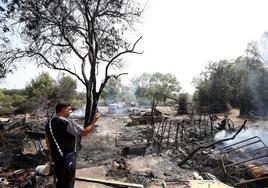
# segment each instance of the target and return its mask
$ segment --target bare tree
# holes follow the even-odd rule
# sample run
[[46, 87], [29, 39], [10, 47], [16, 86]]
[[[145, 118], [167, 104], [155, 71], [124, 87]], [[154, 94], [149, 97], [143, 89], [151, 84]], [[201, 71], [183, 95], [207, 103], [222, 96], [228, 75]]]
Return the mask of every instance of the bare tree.
[[[125, 38], [124, 33], [130, 29], [134, 29], [134, 24], [137, 22], [143, 11], [138, 3], [133, 0], [52, 0], [13, 0], [10, 2], [6, 3], [5, 7], [1, 6], [1, 25], [3, 29], [1, 32], [9, 37], [9, 42], [18, 39], [11, 36], [17, 36], [23, 42], [16, 46], [10, 44], [6, 45], [0, 51], [0, 61], [6, 64], [21, 62], [26, 59], [39, 65], [43, 65], [49, 68], [67, 72], [75, 77], [86, 87], [86, 98], [85, 123], [89, 122], [94, 116], [99, 98], [108, 80], [112, 77], [117, 78], [126, 73], [111, 74], [110, 68], [114, 66], [118, 67], [122, 67], [122, 55], [129, 53], [140, 54], [134, 50], [141, 37], [136, 40], [133, 45]], [[101, 83], [97, 84], [99, 73], [100, 70], [104, 71]], [[98, 67], [103, 66], [103, 69]]]

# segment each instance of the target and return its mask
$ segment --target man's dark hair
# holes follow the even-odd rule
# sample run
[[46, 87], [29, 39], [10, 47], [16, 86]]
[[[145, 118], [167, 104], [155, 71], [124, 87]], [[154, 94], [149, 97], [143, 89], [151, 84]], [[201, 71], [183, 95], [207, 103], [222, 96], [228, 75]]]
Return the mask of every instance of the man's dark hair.
[[61, 111], [62, 109], [68, 107], [72, 105], [68, 102], [64, 101], [59, 101], [61, 102], [58, 102], [55, 109], [56, 109], [56, 113], [62, 112]]

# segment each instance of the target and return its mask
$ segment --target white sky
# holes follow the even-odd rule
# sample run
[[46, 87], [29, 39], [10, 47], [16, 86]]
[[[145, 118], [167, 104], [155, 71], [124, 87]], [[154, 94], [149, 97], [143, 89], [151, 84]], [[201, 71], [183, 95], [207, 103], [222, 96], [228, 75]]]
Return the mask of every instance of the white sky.
[[[264, 31], [268, 30], [268, 1], [266, 0], [183, 0], [149, 0], [145, 13], [142, 18], [142, 23], [137, 25], [137, 33], [129, 38], [134, 39], [141, 35], [144, 36], [137, 47], [137, 51], [144, 51], [143, 55], [137, 55], [133, 54], [126, 56], [126, 65], [123, 72], [128, 72], [129, 74], [123, 78], [124, 83], [135, 75], [139, 75], [144, 72], [155, 73], [153, 72], [171, 73], [177, 76], [184, 91], [193, 93], [194, 89], [191, 83], [193, 77], [198, 75], [204, 68], [208, 61], [217, 61], [223, 59], [233, 59], [243, 54], [248, 42], [255, 40], [259, 41]], [[23, 88], [29, 81], [37, 76], [41, 69], [36, 69], [29, 65], [25, 65], [25, 68], [15, 72], [13, 75], [9, 75], [5, 81], [0, 84], [0, 88]], [[147, 0], [139, 0], [144, 3]], [[54, 76], [58, 74], [53, 73]]]

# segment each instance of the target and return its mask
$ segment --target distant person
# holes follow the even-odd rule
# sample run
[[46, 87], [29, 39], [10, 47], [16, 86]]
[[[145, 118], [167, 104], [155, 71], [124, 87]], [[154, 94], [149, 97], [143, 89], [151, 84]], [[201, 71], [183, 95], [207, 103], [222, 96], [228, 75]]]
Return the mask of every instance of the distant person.
[[221, 121], [222, 122], [217, 124], [219, 125], [218, 130], [227, 130], [227, 126], [228, 126], [228, 130], [231, 131], [235, 130], [234, 129], [234, 125], [231, 119], [229, 118], [227, 113], [224, 114], [224, 119]]
[[66, 102], [61, 102], [56, 105], [56, 116], [52, 117], [50, 121], [46, 124], [45, 128], [46, 136], [46, 140], [51, 159], [54, 164], [54, 169], [56, 177], [56, 188], [74, 188], [75, 179], [76, 163], [77, 141], [79, 136], [87, 136], [91, 132], [100, 116], [100, 113], [96, 113], [92, 121], [84, 128], [82, 127], [72, 120], [68, 118], [72, 112], [72, 107], [70, 103]]

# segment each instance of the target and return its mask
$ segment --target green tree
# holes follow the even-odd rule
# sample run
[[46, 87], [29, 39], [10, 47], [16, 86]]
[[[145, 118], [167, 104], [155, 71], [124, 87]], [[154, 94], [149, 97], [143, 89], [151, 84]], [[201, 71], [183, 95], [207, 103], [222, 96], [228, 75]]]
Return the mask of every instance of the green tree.
[[[5, 30], [1, 32], [2, 36], [10, 36], [11, 32], [17, 34], [12, 36], [20, 36], [23, 45], [16, 46], [8, 45], [4, 46], [0, 51], [0, 61], [6, 64], [15, 63], [24, 59], [50, 68], [67, 72], [75, 77], [85, 86], [86, 92], [86, 100], [85, 121], [86, 125], [94, 116], [99, 98], [106, 84], [111, 77], [119, 77], [124, 73], [115, 74], [111, 73], [111, 67], [122, 67], [122, 55], [129, 53], [140, 53], [135, 51], [135, 47], [141, 38], [135, 41], [133, 45], [125, 37], [125, 32], [133, 29], [143, 10], [141, 9], [139, 4], [133, 0], [99, 0], [95, 1], [83, 0], [58, 0], [54, 1], [48, 0], [22, 0], [7, 1], [6, 9], [0, 12], [2, 20], [2, 25], [6, 25]], [[81, 72], [77, 73], [74, 65], [81, 67]], [[103, 67], [99, 70], [104, 70], [104, 74], [98, 74], [99, 67]], [[104, 75], [104, 79], [97, 79], [98, 75]], [[97, 80], [103, 80], [98, 85]], [[17, 41], [15, 38], [8, 42]]]
[[12, 100], [11, 96], [7, 95], [5, 95], [0, 89], [0, 115], [7, 114], [8, 114], [12, 113], [14, 109], [12, 109], [11, 102], [12, 104]]
[[47, 109], [50, 101], [51, 100], [55, 99], [55, 83], [48, 73], [41, 73], [36, 79], [32, 79], [30, 83], [26, 86], [26, 90], [28, 98], [28, 103], [26, 109], [27, 107], [29, 111], [35, 111], [38, 113], [40, 113]]
[[21, 107], [24, 103], [26, 99], [25, 96], [22, 96], [17, 94], [13, 94], [12, 96], [11, 94], [12, 101], [11, 106], [17, 109]]
[[263, 61], [261, 57], [258, 52], [257, 43], [253, 41], [248, 43], [246, 50], [246, 55], [237, 59], [237, 64], [239, 72], [238, 71], [239, 78], [238, 82], [239, 88], [238, 93], [238, 97], [240, 108], [240, 115], [248, 114], [251, 110], [258, 111], [262, 111], [267, 108], [268, 103], [266, 103], [267, 99], [267, 95], [265, 95], [263, 91], [267, 91], [267, 87], [264, 80], [267, 78], [267, 70], [265, 70]]
[[8, 114], [21, 113], [17, 110], [20, 109], [24, 104], [26, 99], [25, 96], [26, 95], [16, 94], [19, 93], [24, 90], [10, 90], [2, 89], [4, 90], [0, 90], [0, 114]]
[[102, 94], [101, 98], [103, 98], [105, 102], [106, 105], [120, 101], [121, 99], [120, 100], [122, 89], [122, 85], [120, 77], [119, 79], [112, 78], [107, 82], [106, 86], [103, 91]]
[[196, 91], [194, 95], [194, 100], [197, 106], [207, 106], [214, 111], [224, 111], [228, 109], [229, 104], [234, 107], [240, 107], [240, 115], [247, 114], [253, 110], [258, 112], [266, 112], [268, 105], [267, 100], [268, 102], [267, 95], [268, 87], [264, 80], [267, 80], [267, 71], [264, 66], [261, 56], [258, 54], [257, 43], [253, 41], [248, 44], [245, 56], [241, 56], [232, 61], [225, 60], [217, 62], [211, 62], [207, 65], [206, 70], [193, 80], [196, 88]]
[[179, 96], [178, 101], [179, 99], [179, 105], [177, 110], [178, 112], [178, 114], [186, 114], [188, 113], [189, 103], [189, 94], [187, 93], [180, 93]]
[[[153, 98], [155, 93], [161, 93], [161, 94], [173, 97], [177, 97], [181, 89], [180, 84], [176, 77], [173, 75], [169, 73], [165, 74], [157, 72], [153, 74], [151, 74], [143, 73], [142, 75], [132, 80], [134, 86], [135, 84], [136, 86], [135, 94], [138, 100], [141, 99], [145, 99], [148, 101], [152, 101]], [[165, 102], [166, 98], [161, 95], [162, 96], [159, 96], [157, 100], [164, 102]]]
[[21, 89], [3, 89], [2, 92], [6, 95], [15, 95], [26, 96], [27, 94], [25, 88]]
[[76, 80], [75, 80], [70, 76], [68, 76], [62, 75], [56, 84], [56, 98], [59, 99], [67, 101], [72, 101], [72, 103], [75, 99], [77, 94], [76, 92], [77, 86]]
[[0, 89], [0, 98], [1, 106], [4, 107], [9, 106], [11, 104], [12, 100], [12, 99], [9, 95], [5, 95]]
[[206, 66], [206, 70], [199, 75], [201, 76], [194, 78], [193, 82], [196, 88], [196, 91], [194, 95], [194, 100], [198, 107], [207, 106], [208, 106], [211, 111], [214, 112], [224, 111], [227, 110], [228, 104], [230, 104], [230, 100], [233, 96], [231, 94], [232, 89], [231, 86], [231, 81], [230, 76], [233, 64], [231, 61], [225, 60], [221, 60], [223, 61], [215, 62], [211, 62]]
[[[148, 89], [146, 95], [151, 98], [155, 93], [161, 93], [165, 95], [173, 97], [177, 97], [181, 89], [179, 81], [177, 80], [176, 76], [169, 73], [165, 74], [157, 72], [157, 73], [152, 74], [151, 78], [150, 79], [150, 84]], [[166, 99], [165, 98], [161, 98], [162, 101], [163, 99], [164, 103]]]
[[136, 101], [137, 103], [136, 97], [134, 93], [133, 87], [129, 86], [123, 85], [121, 91], [121, 101], [123, 101], [127, 103], [125, 104], [131, 105], [135, 105]]

